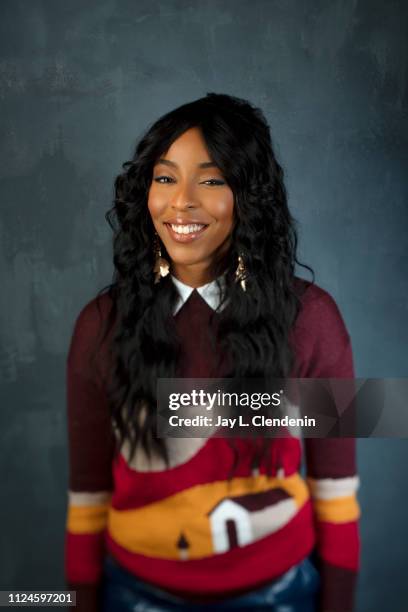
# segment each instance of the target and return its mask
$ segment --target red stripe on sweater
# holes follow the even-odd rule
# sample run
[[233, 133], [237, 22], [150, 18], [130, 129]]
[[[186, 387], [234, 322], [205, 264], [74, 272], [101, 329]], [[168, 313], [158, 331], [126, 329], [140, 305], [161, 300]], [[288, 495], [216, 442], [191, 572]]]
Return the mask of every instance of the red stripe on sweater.
[[72, 583], [95, 583], [100, 580], [102, 573], [101, 558], [102, 560], [105, 550], [105, 532], [101, 532], [96, 534], [73, 534], [67, 531], [65, 532], [65, 556], [64, 560], [66, 581]]
[[[129, 467], [124, 458], [119, 455], [114, 465], [115, 490], [112, 499], [112, 507], [118, 510], [135, 509], [160, 500], [197, 485], [227, 480], [233, 463], [234, 454], [229, 440], [222, 438], [209, 438], [205, 444], [193, 457], [182, 464], [168, 470], [148, 472], [138, 471]], [[281, 438], [270, 441], [271, 464], [274, 468], [273, 476], [276, 472], [276, 468], [282, 466], [287, 477], [297, 471], [299, 465], [301, 453], [301, 446], [299, 440], [295, 438]], [[253, 457], [254, 449], [249, 439], [235, 438], [236, 447], [240, 454], [239, 462], [234, 473], [234, 477], [249, 477], [251, 473], [251, 461]], [[260, 474], [265, 473], [266, 465], [265, 460], [260, 467]]]
[[316, 522], [317, 541], [320, 555], [326, 562], [336, 566], [355, 571], [359, 570], [360, 564], [360, 541], [359, 536], [358, 521], [354, 521], [340, 524], [336, 524], [320, 521]]

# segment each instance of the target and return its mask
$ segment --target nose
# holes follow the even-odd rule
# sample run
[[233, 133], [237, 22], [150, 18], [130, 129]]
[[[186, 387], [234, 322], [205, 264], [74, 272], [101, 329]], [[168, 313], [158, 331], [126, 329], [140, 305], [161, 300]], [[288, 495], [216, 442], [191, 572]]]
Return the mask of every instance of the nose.
[[181, 211], [188, 209], [197, 207], [198, 204], [192, 189], [189, 189], [188, 185], [184, 185], [179, 188], [174, 194], [171, 202], [171, 206], [174, 210]]

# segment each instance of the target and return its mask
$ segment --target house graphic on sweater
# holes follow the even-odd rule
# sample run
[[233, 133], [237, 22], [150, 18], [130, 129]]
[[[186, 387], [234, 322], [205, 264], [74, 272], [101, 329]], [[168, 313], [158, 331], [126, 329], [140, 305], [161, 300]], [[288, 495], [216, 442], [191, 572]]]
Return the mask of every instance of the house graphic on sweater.
[[284, 526], [297, 512], [297, 505], [294, 498], [281, 488], [274, 488], [266, 491], [225, 498], [216, 504], [208, 513], [211, 529], [212, 540], [215, 552], [225, 552], [237, 546], [243, 546], [272, 533]]

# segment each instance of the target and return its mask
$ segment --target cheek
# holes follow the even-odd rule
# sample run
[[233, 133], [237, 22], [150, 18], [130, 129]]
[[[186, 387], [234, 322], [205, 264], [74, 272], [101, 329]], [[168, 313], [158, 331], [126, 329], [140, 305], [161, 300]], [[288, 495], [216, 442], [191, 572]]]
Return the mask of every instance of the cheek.
[[160, 197], [157, 193], [155, 193], [154, 189], [150, 189], [148, 196], [147, 205], [148, 205], [148, 209], [153, 219], [154, 218], [160, 216], [163, 212], [166, 206], [164, 199]]
[[232, 224], [233, 220], [234, 210], [234, 199], [232, 194], [220, 200], [214, 205], [213, 210], [213, 215], [216, 220], [220, 223], [224, 225], [228, 225]]

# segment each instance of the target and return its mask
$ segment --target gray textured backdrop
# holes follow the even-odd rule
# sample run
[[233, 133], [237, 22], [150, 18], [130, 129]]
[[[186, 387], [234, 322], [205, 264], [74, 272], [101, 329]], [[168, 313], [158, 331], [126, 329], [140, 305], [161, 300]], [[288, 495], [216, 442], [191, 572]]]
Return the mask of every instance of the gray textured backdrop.
[[[110, 231], [103, 217], [112, 200], [113, 180], [145, 126], [170, 108], [214, 90], [246, 97], [263, 109], [269, 119], [277, 152], [285, 169], [291, 207], [301, 226], [301, 258], [316, 269], [318, 283], [332, 293], [341, 308], [353, 342], [358, 377], [407, 376], [407, 158], [407, 88], [408, 4], [402, 0], [239, 0], [44, 1], [3, 0], [0, 4], [0, 115], [1, 119], [0, 218], [0, 347], [1, 533], [0, 588], [57, 588], [61, 586], [67, 474], [64, 367], [73, 321], [83, 304], [111, 279]], [[408, 500], [405, 471], [408, 458], [407, 440], [374, 440], [358, 442], [362, 506], [363, 564], [358, 593], [358, 612], [404, 612], [408, 609], [407, 554], [408, 530], [405, 519]]]

